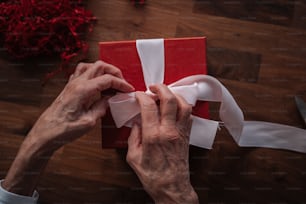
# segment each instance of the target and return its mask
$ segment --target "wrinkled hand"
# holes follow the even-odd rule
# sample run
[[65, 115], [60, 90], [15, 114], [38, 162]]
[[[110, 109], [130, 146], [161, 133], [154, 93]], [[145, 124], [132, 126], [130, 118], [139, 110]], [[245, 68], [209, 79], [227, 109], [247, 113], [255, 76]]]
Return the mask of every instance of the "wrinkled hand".
[[2, 185], [5, 189], [14, 193], [25, 195], [31, 195], [36, 187], [39, 177], [53, 152], [63, 145], [76, 139], [81, 136], [89, 130], [95, 125], [97, 120], [105, 114], [107, 107], [107, 97], [101, 97], [100, 92], [109, 88], [115, 89], [124, 92], [134, 91], [133, 87], [123, 79], [121, 71], [117, 68], [100, 60], [93, 64], [86, 63], [82, 63], [78, 65], [75, 72], [70, 78], [68, 83], [60, 94], [48, 109], [42, 114], [29, 133], [21, 146], [17, 155]]
[[100, 92], [109, 88], [115, 89], [124, 92], [134, 91], [134, 88], [124, 80], [121, 72], [118, 68], [98, 60], [95, 64], [88, 64], [82, 63], [78, 65], [74, 74], [72, 74], [68, 83], [60, 94], [53, 103], [41, 116], [31, 131], [28, 137], [36, 140], [39, 138], [42, 143], [45, 144], [44, 149], [55, 150], [64, 144], [73, 140], [81, 136], [94, 126], [97, 120], [104, 115], [108, 106], [107, 103], [107, 97], [101, 97]]
[[141, 92], [136, 92], [136, 97], [139, 103], [141, 110], [141, 125], [134, 125], [130, 136], [128, 142], [129, 147], [127, 155], [127, 161], [135, 171], [142, 183], [145, 189], [152, 197], [156, 203], [198, 203], [197, 196], [190, 183], [189, 174], [188, 156], [189, 148], [189, 137], [192, 121], [190, 116], [191, 112], [191, 108], [182, 97], [176, 96], [164, 85], [150, 86], [150, 90], [155, 93], [160, 101], [160, 106], [159, 108], [153, 98]]

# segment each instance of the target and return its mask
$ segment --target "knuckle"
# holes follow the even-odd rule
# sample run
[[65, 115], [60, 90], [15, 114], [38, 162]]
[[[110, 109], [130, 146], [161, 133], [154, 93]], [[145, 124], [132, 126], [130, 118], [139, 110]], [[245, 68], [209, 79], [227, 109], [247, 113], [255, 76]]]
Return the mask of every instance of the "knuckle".
[[155, 131], [155, 132], [152, 133], [150, 138], [151, 138], [152, 141], [155, 142], [159, 140], [160, 134], [159, 133]]
[[83, 122], [86, 126], [90, 127], [94, 127], [96, 123], [96, 120], [92, 117], [87, 117], [83, 119]]
[[182, 109], [182, 111], [186, 116], [191, 115], [192, 111], [192, 107], [190, 105], [186, 104], [182, 105], [181, 111]]
[[72, 85], [73, 92], [74, 91], [78, 93], [82, 93], [84, 90], [84, 86], [82, 84], [76, 83], [78, 84], [74, 83]]
[[99, 67], [102, 66], [106, 65], [104, 64], [106, 63], [100, 60], [99, 60], [95, 62], [95, 65]]
[[175, 96], [173, 95], [169, 95], [171, 94], [164, 96], [163, 99], [164, 103], [173, 105], [177, 104], [177, 101]]
[[141, 106], [143, 109], [150, 110], [155, 110], [156, 106], [156, 103], [152, 100], [146, 100], [141, 102]]
[[168, 137], [168, 136], [170, 137], [175, 136], [177, 135], [176, 126], [173, 126], [169, 127], [168, 125], [164, 125], [161, 127], [161, 131], [163, 134], [164, 135]]
[[162, 125], [161, 130], [163, 137], [164, 140], [167, 141], [171, 140], [172, 141], [178, 140], [180, 139], [179, 134], [180, 136], [180, 131], [178, 131], [178, 126], [168, 127], [170, 126], [163, 126]]
[[113, 79], [111, 75], [107, 74], [104, 74], [100, 77], [102, 78], [98, 78], [102, 80], [100, 81], [102, 81], [106, 84], [110, 84], [113, 83]]
[[72, 93], [77, 93], [82, 92], [83, 88], [84, 89], [82, 84], [78, 83], [77, 83], [74, 81], [69, 81], [66, 86], [65, 89], [67, 92]]
[[181, 125], [177, 127], [178, 134], [183, 138], [187, 138], [185, 137], [189, 138], [191, 129], [191, 125], [189, 124], [185, 124], [187, 125]]
[[144, 143], [148, 145], [156, 144], [160, 142], [160, 134], [156, 133], [158, 132], [154, 132], [152, 133], [148, 136], [146, 140], [144, 140]]
[[167, 85], [163, 84], [158, 84], [159, 88], [161, 88], [168, 89]]
[[111, 86], [111, 87], [115, 87], [118, 83], [118, 81], [113, 75], [109, 74], [104, 74], [105, 80], [105, 82]]
[[86, 64], [82, 62], [78, 63], [78, 64], [76, 68], [77, 71], [78, 69], [78, 71], [82, 69], [82, 68], [86, 66]]
[[93, 68], [96, 70], [102, 71], [102, 73], [105, 67], [105, 63], [103, 61], [99, 60], [100, 61], [96, 61], [94, 64]]
[[154, 145], [154, 144], [158, 144], [159, 143], [159, 139], [158, 141], [157, 137], [156, 137], [150, 136], [152, 137], [148, 137], [145, 141], [144, 139], [144, 143], [143, 141], [144, 145], [148, 147]]
[[115, 75], [118, 76], [122, 75], [122, 74], [121, 70], [116, 68], [114, 72]]
[[114, 79], [114, 77], [110, 74], [106, 73], [102, 76], [106, 79], [104, 80], [113, 81]]
[[139, 161], [138, 162], [139, 158], [139, 155], [135, 152], [131, 150], [128, 150], [126, 157], [126, 162], [132, 167], [134, 167]]
[[134, 158], [131, 154], [132, 153], [128, 152], [126, 157], [126, 161], [129, 165], [130, 164], [133, 162]]

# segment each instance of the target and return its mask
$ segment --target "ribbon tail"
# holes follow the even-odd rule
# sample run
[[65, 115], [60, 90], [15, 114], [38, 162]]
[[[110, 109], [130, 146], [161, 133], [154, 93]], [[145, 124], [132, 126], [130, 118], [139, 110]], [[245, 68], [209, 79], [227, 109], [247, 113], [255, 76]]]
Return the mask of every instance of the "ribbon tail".
[[282, 149], [295, 151], [303, 153], [306, 153], [306, 130], [290, 126], [274, 123], [265, 122], [257, 121], [245, 121], [242, 133], [238, 145], [244, 147], [263, 147], [277, 149]]
[[218, 128], [219, 122], [202, 118], [196, 116], [192, 116], [192, 126], [190, 135], [190, 139], [189, 143], [192, 145], [207, 149], [211, 149], [215, 138], [216, 132]]

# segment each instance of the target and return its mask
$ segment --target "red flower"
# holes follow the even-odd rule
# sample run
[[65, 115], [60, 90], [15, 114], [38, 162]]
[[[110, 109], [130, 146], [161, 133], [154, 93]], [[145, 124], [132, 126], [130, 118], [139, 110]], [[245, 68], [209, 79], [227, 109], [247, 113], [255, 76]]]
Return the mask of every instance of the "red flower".
[[88, 47], [84, 40], [85, 34], [92, 29], [95, 18], [90, 11], [84, 9], [82, 0], [75, 1], [65, 0], [9, 0], [5, 0], [0, 3], [0, 45], [5, 47], [10, 55], [19, 59], [41, 55], [60, 54], [61, 58], [66, 61], [81, 51], [85, 51]]

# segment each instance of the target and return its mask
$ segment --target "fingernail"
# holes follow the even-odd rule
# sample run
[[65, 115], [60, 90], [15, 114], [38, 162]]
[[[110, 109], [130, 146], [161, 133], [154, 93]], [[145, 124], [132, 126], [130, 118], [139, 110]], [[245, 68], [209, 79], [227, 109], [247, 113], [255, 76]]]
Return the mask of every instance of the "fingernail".
[[135, 87], [129, 83], [131, 91], [135, 91]]

